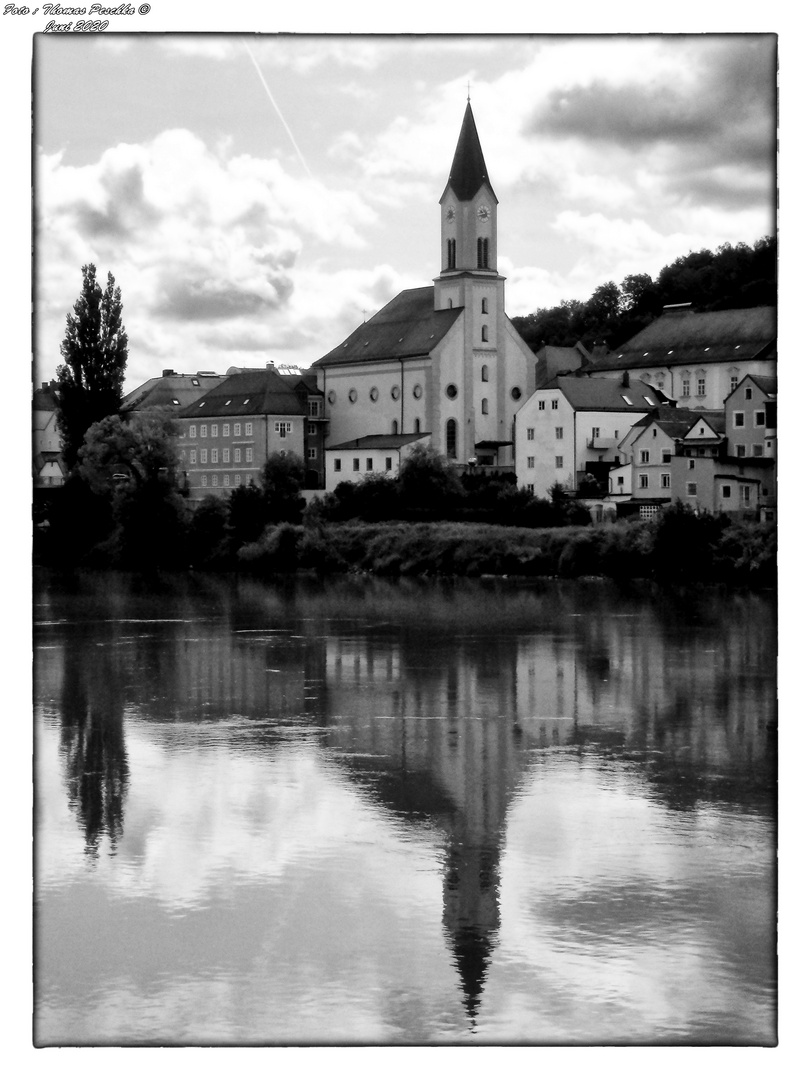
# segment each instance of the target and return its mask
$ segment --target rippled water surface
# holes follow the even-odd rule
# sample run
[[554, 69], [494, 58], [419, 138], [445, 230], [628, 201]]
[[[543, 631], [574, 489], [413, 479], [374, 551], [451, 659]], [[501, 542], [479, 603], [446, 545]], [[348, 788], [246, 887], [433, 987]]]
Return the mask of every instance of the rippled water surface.
[[466, 582], [450, 585], [353, 580], [274, 585], [223, 577], [141, 577], [44, 574], [36, 583], [36, 1039], [39, 1044], [508, 1043], [773, 1043], [775, 1039], [775, 605], [771, 597], [716, 593], [678, 598], [595, 583]]

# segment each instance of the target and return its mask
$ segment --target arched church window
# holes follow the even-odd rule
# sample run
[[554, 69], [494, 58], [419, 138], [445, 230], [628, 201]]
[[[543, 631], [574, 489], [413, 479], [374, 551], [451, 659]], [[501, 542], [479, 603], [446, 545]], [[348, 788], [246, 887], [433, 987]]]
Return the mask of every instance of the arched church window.
[[481, 410], [483, 415], [488, 415], [489, 410], [488, 407], [488, 399], [483, 397], [481, 404]]
[[451, 418], [447, 421], [446, 428], [446, 453], [448, 458], [456, 458], [457, 454], [457, 425], [456, 420]]
[[482, 314], [488, 314], [488, 302], [487, 298], [483, 298], [481, 304], [481, 310]]
[[487, 325], [482, 325], [481, 338], [484, 342], [488, 341], [488, 329]]
[[415, 433], [421, 433], [421, 420], [417, 417], [414, 422], [414, 429]]
[[392, 423], [392, 434], [397, 436], [398, 432], [398, 422], [395, 418]]
[[453, 302], [452, 298], [448, 298], [448, 308], [452, 309], [453, 305]]
[[489, 264], [489, 242], [488, 238], [478, 238], [477, 245], [478, 268], [488, 268]]
[[453, 269], [456, 267], [456, 239], [448, 239], [447, 244], [447, 269]]
[[488, 381], [488, 367], [485, 363], [481, 369], [481, 379], [484, 383]]

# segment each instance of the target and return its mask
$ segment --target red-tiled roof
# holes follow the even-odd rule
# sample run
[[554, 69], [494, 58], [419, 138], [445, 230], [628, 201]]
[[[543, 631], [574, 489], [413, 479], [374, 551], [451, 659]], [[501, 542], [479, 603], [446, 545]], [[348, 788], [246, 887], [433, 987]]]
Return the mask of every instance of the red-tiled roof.
[[340, 345], [315, 362], [312, 367], [327, 367], [347, 363], [426, 356], [436, 347], [462, 312], [462, 308], [434, 310], [434, 287], [429, 286], [403, 291], [366, 322], [362, 324]]
[[617, 370], [636, 368], [665, 367], [674, 364], [704, 364], [723, 361], [776, 358], [776, 308], [762, 307], [700, 313], [684, 310], [665, 313], [623, 345], [603, 358], [596, 359], [586, 368], [590, 371]]

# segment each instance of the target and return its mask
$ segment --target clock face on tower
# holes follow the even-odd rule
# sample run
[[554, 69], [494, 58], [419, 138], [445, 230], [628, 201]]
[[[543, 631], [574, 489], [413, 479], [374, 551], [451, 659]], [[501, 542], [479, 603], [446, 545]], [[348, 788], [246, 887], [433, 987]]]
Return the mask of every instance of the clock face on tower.
[[488, 206], [482, 203], [477, 210], [477, 216], [482, 222], [486, 222], [490, 217], [490, 210]]
[[451, 222], [455, 219], [455, 208], [451, 206], [446, 209], [446, 219]]

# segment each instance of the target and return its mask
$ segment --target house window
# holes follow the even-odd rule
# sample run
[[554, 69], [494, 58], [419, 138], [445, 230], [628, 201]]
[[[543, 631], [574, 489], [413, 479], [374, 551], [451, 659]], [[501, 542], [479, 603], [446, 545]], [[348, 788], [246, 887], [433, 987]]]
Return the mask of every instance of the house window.
[[449, 459], [457, 457], [457, 424], [455, 419], [452, 418], [447, 421], [446, 428], [446, 453]]
[[764, 410], [762, 411], [756, 411], [754, 415], [754, 427], [765, 427], [765, 414]]
[[753, 444], [752, 448], [753, 456], [756, 457], [762, 457], [764, 452], [762, 444]]
[[555, 439], [559, 440], [563, 439], [564, 435], [564, 429], [561, 427], [555, 427]]
[[241, 431], [241, 423], [234, 423], [234, 437], [240, 437], [242, 432]]
[[242, 453], [241, 448], [234, 448], [234, 463], [240, 463], [242, 459]]
[[481, 411], [483, 415], [488, 415], [488, 398], [483, 398], [481, 402]]
[[486, 324], [482, 326], [481, 333], [481, 339], [484, 343], [488, 341], [488, 328]]
[[337, 458], [334, 461], [334, 472], [338, 472], [342, 471], [342, 463], [341, 459]]
[[483, 298], [481, 302], [481, 314], [488, 314], [488, 302], [487, 298]]
[[642, 489], [647, 489], [649, 486], [649, 477], [647, 473], [639, 474], [639, 487]]
[[208, 460], [208, 453], [207, 449], [201, 449], [200, 454], [200, 462], [203, 464], [207, 464]]
[[223, 484], [226, 488], [230, 486], [230, 475], [226, 473], [224, 476], [223, 480]]
[[526, 487], [530, 494], [534, 494], [535, 486], [532, 482], [526, 485]]
[[690, 458], [688, 464], [689, 471], [690, 470], [694, 470], [696, 466], [695, 467], [695, 463], [694, 459]]
[[230, 448], [224, 448], [222, 452], [222, 459], [223, 463], [230, 463]]
[[555, 469], [563, 469], [563, 456], [555, 456]]
[[747, 387], [745, 390], [745, 400], [752, 400], [752, 396], [753, 396], [751, 387]]
[[197, 453], [196, 449], [191, 449], [189, 457], [190, 464], [194, 465], [197, 461]]
[[448, 239], [447, 244], [447, 269], [453, 269], [456, 267], [456, 239]]
[[218, 475], [214, 474], [212, 478], [212, 486], [217, 487], [219, 483], [219, 479]]
[[203, 438], [207, 437], [208, 433], [208, 429], [207, 425], [203, 424], [200, 428], [200, 436]]
[[309, 448], [307, 456], [309, 460], [315, 460], [317, 457], [317, 452], [316, 448]]
[[245, 451], [245, 460], [248, 464], [253, 462], [253, 449], [249, 447]]
[[705, 378], [697, 378], [697, 396], [701, 397], [705, 396]]
[[223, 424], [223, 437], [230, 437], [230, 424]]
[[619, 487], [623, 487], [625, 482], [625, 478], [624, 476], [620, 476], [617, 478], [617, 482]]
[[373, 459], [371, 458], [367, 458], [366, 461], [366, 471], [373, 471]]
[[735, 428], [741, 428], [745, 426], [745, 412], [734, 412], [733, 417], [733, 424]]
[[722, 498], [727, 499], [731, 497], [731, 485], [722, 485]]
[[252, 422], [245, 422], [245, 436], [253, 436], [253, 426]]
[[747, 485], [743, 485], [742, 490], [742, 497], [744, 505], [750, 505], [751, 499], [751, 488]]
[[274, 429], [280, 438], [286, 438], [287, 434], [292, 431], [292, 423], [284, 421], [276, 421], [274, 424]]
[[558, 399], [552, 399], [551, 403], [551, 407], [553, 411], [558, 409]]
[[385, 457], [385, 470], [389, 472], [392, 471], [392, 457]]
[[746, 444], [737, 444], [736, 449], [736, 457], [746, 457]]
[[478, 268], [488, 268], [489, 264], [489, 240], [486, 238], [478, 238], [477, 245], [477, 262]]
[[197, 438], [197, 429], [196, 425], [192, 424], [189, 428], [189, 438]]
[[317, 434], [317, 425], [310, 422], [307, 426], [307, 432], [308, 436], [313, 436]]
[[662, 489], [669, 489], [671, 486], [671, 473], [662, 473], [660, 479], [660, 485]]
[[481, 381], [486, 382], [488, 381], [488, 367], [486, 364], [481, 367]]
[[527, 468], [532, 469], [535, 467], [535, 457], [530, 455], [527, 459]]
[[671, 460], [671, 451], [664, 449], [661, 453], [662, 464], [669, 464]]
[[241, 474], [236, 473], [234, 478], [234, 482], [235, 486], [241, 486], [242, 482], [242, 479]]
[[211, 434], [212, 438], [218, 437], [218, 424], [212, 424], [211, 429]]
[[686, 490], [687, 496], [693, 497], [697, 496], [697, 482], [688, 482], [686, 486]]
[[353, 471], [356, 472], [360, 471], [360, 458], [353, 458]]
[[640, 450], [640, 464], [649, 464], [650, 458], [649, 454], [649, 450]]
[[208, 479], [207, 475], [203, 474], [201, 478], [201, 483], [202, 487], [207, 487], [208, 485]]
[[596, 440], [600, 438], [600, 428], [595, 426], [592, 430], [592, 439]]
[[527, 436], [527, 441], [534, 441], [535, 437], [535, 428], [526, 428]]
[[217, 448], [212, 448], [211, 453], [211, 464], [217, 464], [219, 460], [219, 453]]
[[310, 400], [308, 403], [308, 415], [311, 417], [316, 417], [320, 416], [320, 400]]
[[545, 404], [546, 406], [545, 400], [539, 400], [538, 403], [538, 407], [539, 411], [541, 411], [545, 410]]
[[682, 396], [686, 397], [690, 396], [690, 381], [687, 377], [682, 380]]
[[733, 374], [730, 378], [730, 392], [734, 392], [736, 390], [738, 383], [738, 376]]

